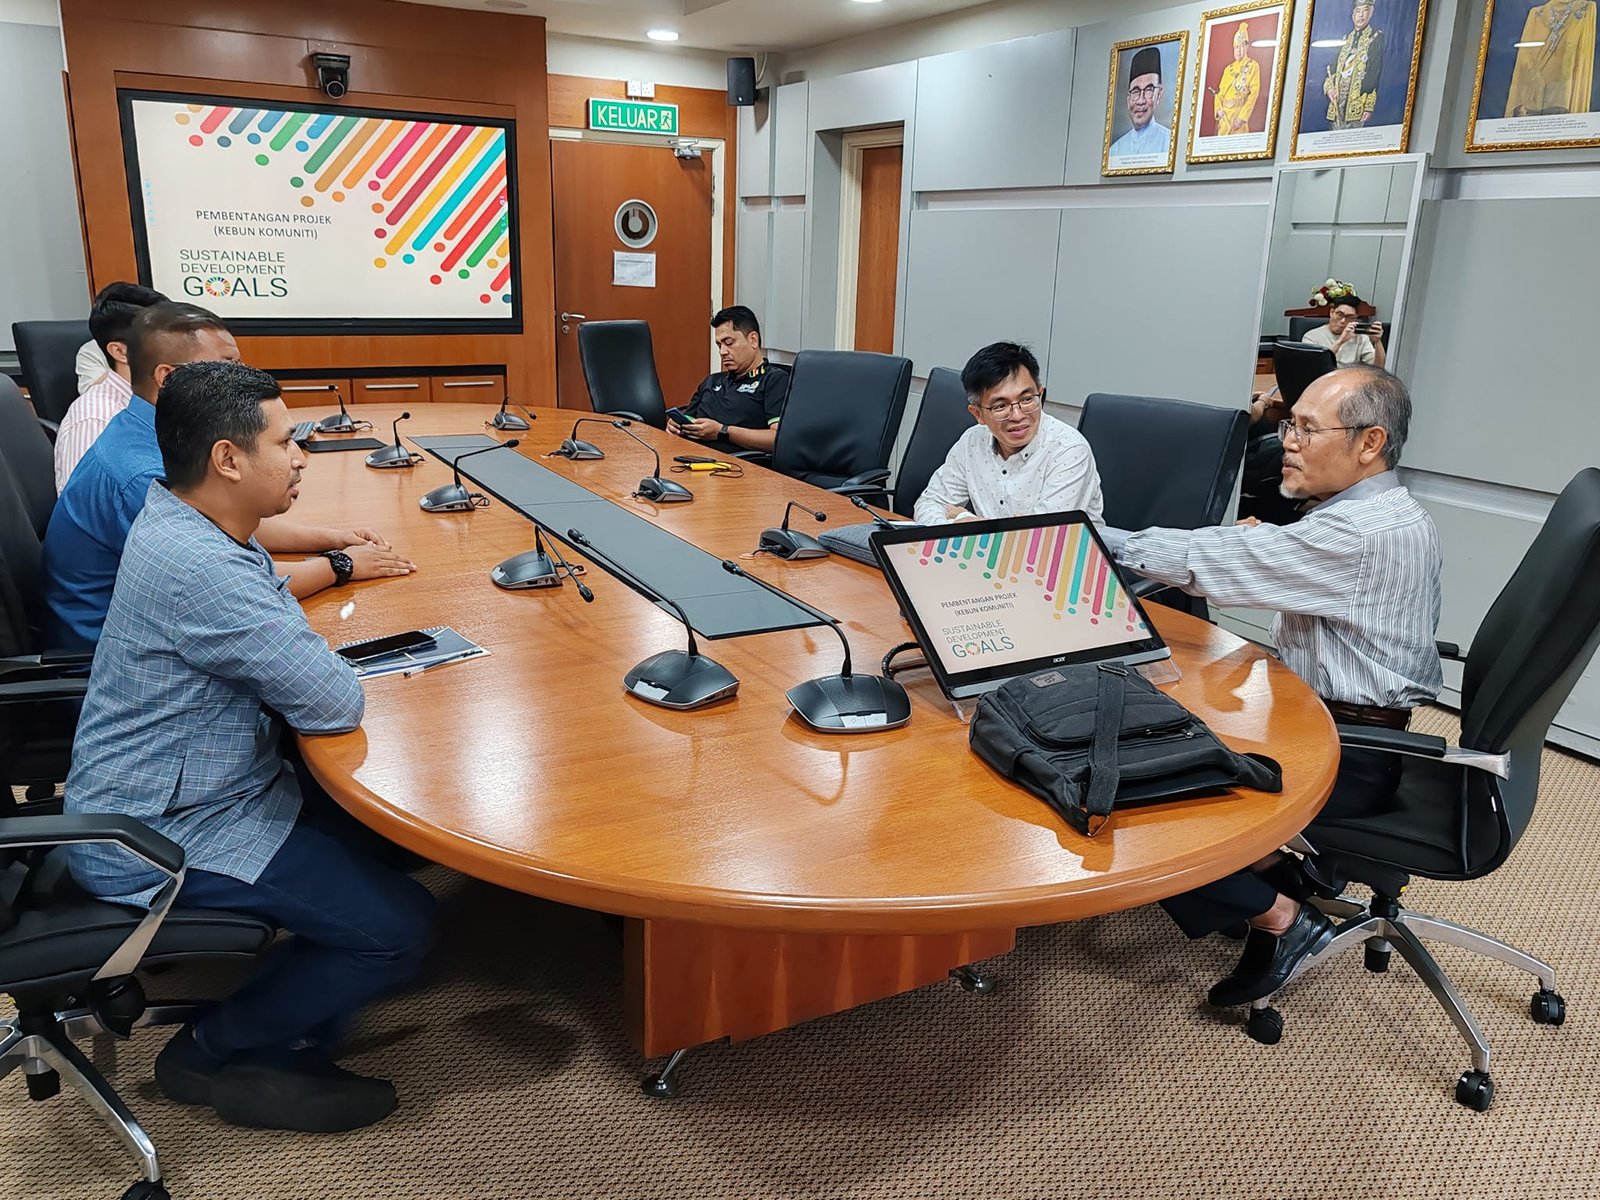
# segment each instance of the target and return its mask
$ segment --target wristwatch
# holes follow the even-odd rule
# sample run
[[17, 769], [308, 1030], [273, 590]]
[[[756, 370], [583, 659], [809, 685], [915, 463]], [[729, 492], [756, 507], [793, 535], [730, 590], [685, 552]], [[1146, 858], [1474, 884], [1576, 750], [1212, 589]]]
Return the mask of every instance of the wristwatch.
[[719, 437], [725, 441], [731, 440], [730, 435], [729, 424], [723, 423], [720, 428]]
[[334, 586], [341, 586], [349, 582], [353, 574], [354, 566], [352, 558], [342, 550], [330, 550], [321, 553], [321, 557], [327, 558], [334, 573]]

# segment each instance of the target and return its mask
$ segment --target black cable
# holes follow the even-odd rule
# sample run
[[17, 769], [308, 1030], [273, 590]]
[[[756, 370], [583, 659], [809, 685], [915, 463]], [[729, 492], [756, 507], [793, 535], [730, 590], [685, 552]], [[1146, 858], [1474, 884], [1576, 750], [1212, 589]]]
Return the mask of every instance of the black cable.
[[928, 664], [925, 657], [917, 661], [904, 663], [898, 666], [893, 665], [893, 660], [899, 655], [907, 651], [920, 649], [919, 643], [912, 641], [898, 644], [889, 650], [884, 656], [882, 662], [882, 674], [887, 678], [893, 678], [896, 673], [904, 671], [926, 668]]

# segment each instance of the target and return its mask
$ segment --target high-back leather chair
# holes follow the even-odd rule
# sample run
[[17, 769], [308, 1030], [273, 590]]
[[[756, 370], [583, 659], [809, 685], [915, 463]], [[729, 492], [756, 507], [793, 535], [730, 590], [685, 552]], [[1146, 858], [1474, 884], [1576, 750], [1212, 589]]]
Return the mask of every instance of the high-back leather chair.
[[889, 462], [909, 392], [912, 363], [903, 357], [862, 351], [805, 350], [797, 355], [783, 416], [779, 425], [770, 465], [780, 472], [824, 488], [887, 479]]
[[1289, 318], [1289, 340], [1298, 342], [1304, 340], [1305, 335], [1311, 330], [1328, 325], [1328, 317], [1312, 317], [1296, 316]]
[[14, 322], [12, 327], [16, 350], [34, 408], [40, 418], [59, 423], [77, 396], [76, 356], [79, 349], [91, 337], [87, 320], [69, 321], [34, 321]]
[[14, 382], [8, 377], [0, 374], [0, 454], [6, 458], [16, 490], [37, 536], [42, 539], [55, 503], [54, 453], [50, 440]]
[[958, 372], [943, 366], [931, 369], [922, 397], [916, 420], [899, 466], [891, 493], [893, 511], [907, 517], [911, 516], [932, 475], [945, 461], [956, 442], [975, 423], [968, 409], [968, 399]]
[[1093, 451], [1102, 486], [1106, 524], [1131, 531], [1151, 527], [1190, 529], [1219, 524], [1225, 517], [1237, 481], [1249, 419], [1246, 411], [1174, 399], [1098, 393], [1086, 397], [1078, 429]]
[[1309, 343], [1281, 341], [1274, 346], [1273, 357], [1275, 379], [1285, 404], [1291, 408], [1316, 379], [1337, 369], [1337, 361], [1332, 351]]
[[[203, 958], [256, 956], [272, 942], [274, 927], [254, 917], [225, 911], [174, 907], [184, 865], [183, 849], [130, 817], [26, 815], [0, 818], [0, 988], [15, 1003], [16, 1015], [0, 1017], [0, 1079], [22, 1067], [30, 1101], [45, 1102], [59, 1094], [63, 1076], [139, 1160], [141, 1178], [124, 1193], [124, 1200], [168, 1200], [156, 1151], [149, 1137], [109, 1083], [75, 1044], [76, 1039], [105, 1034], [127, 1039], [136, 1025], [179, 1024], [197, 1019], [203, 1010], [199, 1005], [148, 1005], [135, 974], [140, 967]], [[111, 843], [161, 873], [165, 882], [148, 909], [105, 903], [82, 892], [73, 882], [63, 857], [70, 844]], [[75, 1110], [63, 1110], [60, 1119], [75, 1119]]]
[[609, 321], [585, 321], [578, 326], [579, 354], [594, 412], [630, 417], [660, 429], [666, 427], [666, 409], [653, 354], [653, 343], [648, 322], [636, 320], [613, 320]]
[[[1468, 882], [1488, 876], [1506, 862], [1534, 818], [1544, 745], [1551, 723], [1590, 663], [1600, 640], [1600, 469], [1586, 468], [1565, 487], [1523, 559], [1485, 617], [1463, 662], [1460, 746], [1429, 735], [1367, 727], [1339, 727], [1342, 746], [1400, 755], [1403, 768], [1395, 800], [1379, 815], [1319, 820], [1304, 838], [1311, 875], [1327, 883], [1358, 882], [1373, 889], [1370, 901], [1342, 898], [1317, 901], [1331, 915], [1343, 919], [1331, 944], [1303, 964], [1299, 973], [1359, 942], [1365, 943], [1368, 970], [1386, 970], [1391, 950], [1398, 950], [1445, 1009], [1471, 1050], [1472, 1066], [1457, 1082], [1456, 1100], [1481, 1112], [1493, 1101], [1488, 1042], [1461, 997], [1421, 939], [1441, 941], [1518, 968], [1539, 979], [1528, 1010], [1534, 1022], [1559, 1025], [1566, 1009], [1551, 966], [1484, 933], [1409, 910], [1400, 901], [1412, 877]], [[1255, 1003], [1246, 1029], [1260, 1042], [1277, 1042], [1283, 1022], [1268, 997]], [[1440, 645], [1444, 657], [1460, 658], [1458, 647]]]

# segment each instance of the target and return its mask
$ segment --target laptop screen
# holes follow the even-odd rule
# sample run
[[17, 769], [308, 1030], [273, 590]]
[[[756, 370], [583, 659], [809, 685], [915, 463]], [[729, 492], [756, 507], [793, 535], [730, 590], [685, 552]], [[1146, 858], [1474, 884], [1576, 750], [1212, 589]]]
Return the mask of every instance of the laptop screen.
[[1063, 512], [1036, 516], [874, 530], [871, 542], [891, 586], [946, 695], [956, 697], [988, 690], [1004, 680], [1052, 665], [1117, 660], [1140, 662], [1169, 655], [1136, 599], [1126, 589], [1113, 561], [1084, 512]]

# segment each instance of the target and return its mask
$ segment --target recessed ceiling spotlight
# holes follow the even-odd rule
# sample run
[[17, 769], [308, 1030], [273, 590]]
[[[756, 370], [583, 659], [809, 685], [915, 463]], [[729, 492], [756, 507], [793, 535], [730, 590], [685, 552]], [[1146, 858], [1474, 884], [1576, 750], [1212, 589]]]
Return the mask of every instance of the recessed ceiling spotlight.
[[660, 42], [676, 42], [679, 38], [679, 33], [674, 30], [657, 28], [648, 30], [646, 35], [649, 39]]

